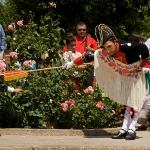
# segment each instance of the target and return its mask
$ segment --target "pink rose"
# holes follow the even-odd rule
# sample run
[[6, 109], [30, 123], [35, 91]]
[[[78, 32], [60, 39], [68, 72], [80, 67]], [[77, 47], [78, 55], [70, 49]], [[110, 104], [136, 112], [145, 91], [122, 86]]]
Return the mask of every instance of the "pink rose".
[[70, 104], [70, 108], [72, 108], [74, 105], [75, 104]]
[[30, 61], [27, 60], [23, 62], [23, 66], [29, 66], [30, 65]]
[[7, 70], [6, 69], [6, 65], [1, 59], [0, 61], [0, 72]]
[[90, 90], [86, 89], [85, 88], [84, 93], [88, 94], [90, 92], [88, 91]]
[[88, 89], [89, 89], [89, 93], [92, 94], [94, 93], [94, 90], [92, 86], [89, 86]]
[[115, 110], [112, 110], [112, 114], [116, 114]]
[[96, 106], [98, 108], [100, 108], [103, 104], [101, 101], [97, 103]]
[[21, 20], [17, 22], [18, 27], [19, 26], [23, 26], [23, 20]]
[[100, 109], [100, 110], [104, 110], [104, 106], [102, 105]]
[[65, 113], [68, 109], [68, 104], [66, 103], [61, 103], [62, 109]]
[[2, 61], [4, 60], [0, 60], [0, 65], [1, 63], [3, 67], [6, 68], [6, 64]]
[[98, 108], [101, 110], [104, 110], [104, 106], [102, 102], [101, 101], [97, 103], [96, 106]]
[[70, 102], [68, 100], [64, 102], [67, 104]]
[[65, 113], [68, 109], [69, 108], [64, 107], [62, 108]]
[[0, 62], [0, 74], [2, 72], [3, 68], [2, 64]]
[[18, 58], [18, 54], [15, 52], [10, 52], [10, 55], [12, 59], [17, 59]]
[[89, 94], [93, 94], [94, 92], [94, 90], [92, 86], [90, 86], [84, 90], [84, 93]]
[[67, 103], [61, 103], [61, 105], [63, 108], [66, 104]]
[[61, 105], [64, 109], [64, 107], [68, 108], [68, 104], [66, 103], [61, 103]]
[[13, 30], [14, 29], [12, 24], [8, 25], [8, 30]]
[[96, 105], [97, 108], [101, 108], [101, 105], [97, 104]]
[[74, 105], [75, 103], [75, 102], [72, 98], [71, 100], [70, 98], [69, 103]]

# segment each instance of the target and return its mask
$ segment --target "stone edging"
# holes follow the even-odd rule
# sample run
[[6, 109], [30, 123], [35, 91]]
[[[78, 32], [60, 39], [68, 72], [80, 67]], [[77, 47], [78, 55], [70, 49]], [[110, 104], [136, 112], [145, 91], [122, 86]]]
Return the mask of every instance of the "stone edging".
[[79, 130], [73, 129], [32, 129], [16, 128], [0, 128], [0, 134], [3, 135], [26, 135], [43, 136], [101, 136], [110, 135], [116, 133], [117, 133], [120, 128], [115, 128], [93, 129], [83, 129], [81, 130], [77, 129]]

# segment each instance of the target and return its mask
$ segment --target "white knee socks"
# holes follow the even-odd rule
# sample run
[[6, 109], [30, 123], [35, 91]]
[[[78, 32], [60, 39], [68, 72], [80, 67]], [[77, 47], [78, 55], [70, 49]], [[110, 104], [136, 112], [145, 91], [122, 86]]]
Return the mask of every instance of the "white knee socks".
[[123, 129], [119, 131], [122, 133], [124, 133], [125, 131], [132, 132], [133, 132], [137, 129], [135, 127], [140, 114], [140, 112], [139, 110], [133, 118], [132, 120], [131, 117], [128, 111], [128, 110], [132, 108], [128, 107], [126, 107], [125, 114], [124, 113], [124, 118], [122, 128]]

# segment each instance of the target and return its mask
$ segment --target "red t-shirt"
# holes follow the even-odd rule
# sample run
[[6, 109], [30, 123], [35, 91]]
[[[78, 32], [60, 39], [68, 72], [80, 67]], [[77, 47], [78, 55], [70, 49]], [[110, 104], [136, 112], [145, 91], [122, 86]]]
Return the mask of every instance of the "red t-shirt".
[[[98, 50], [98, 46], [96, 40], [95, 41], [92, 37], [88, 36], [85, 36], [83, 40], [84, 41], [79, 41], [77, 36], [74, 36], [76, 40], [76, 51], [81, 53], [82, 55], [85, 51], [85, 47], [89, 45], [90, 47], [96, 50], [97, 48]], [[64, 53], [66, 50], [68, 50], [68, 48], [66, 45], [63, 50]]]

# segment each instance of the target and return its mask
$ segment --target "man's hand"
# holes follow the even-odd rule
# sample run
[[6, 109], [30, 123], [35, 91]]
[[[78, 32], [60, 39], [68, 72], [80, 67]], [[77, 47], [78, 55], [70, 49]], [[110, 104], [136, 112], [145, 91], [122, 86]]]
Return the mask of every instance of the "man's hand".
[[66, 69], [67, 69], [71, 68], [75, 65], [73, 61], [69, 62], [68, 61], [65, 65]]
[[92, 45], [88, 45], [86, 48], [86, 53], [94, 52], [95, 50], [90, 46]]
[[15, 93], [22, 93], [24, 91], [22, 89], [16, 88], [14, 90]]

